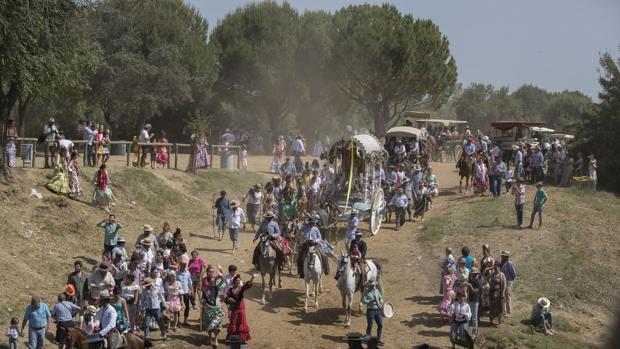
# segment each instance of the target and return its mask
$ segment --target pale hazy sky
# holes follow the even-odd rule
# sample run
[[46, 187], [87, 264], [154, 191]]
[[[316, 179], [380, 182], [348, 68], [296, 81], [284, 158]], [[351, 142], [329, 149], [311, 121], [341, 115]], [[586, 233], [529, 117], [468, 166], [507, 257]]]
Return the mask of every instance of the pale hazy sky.
[[[600, 52], [609, 51], [615, 57], [620, 56], [620, 0], [396, 0], [387, 2], [395, 4], [402, 13], [410, 13], [419, 18], [428, 18], [434, 21], [448, 38], [458, 67], [459, 81], [467, 85], [472, 82], [490, 83], [496, 85], [507, 85], [513, 90], [527, 82], [553, 91], [580, 90], [595, 98], [599, 90], [597, 69]], [[233, 0], [185, 0], [197, 7], [208, 20], [211, 28], [228, 13], [240, 6], [253, 1]], [[365, 3], [382, 3], [381, 1], [305, 0], [288, 0], [298, 11], [323, 9], [332, 12], [350, 4]]]

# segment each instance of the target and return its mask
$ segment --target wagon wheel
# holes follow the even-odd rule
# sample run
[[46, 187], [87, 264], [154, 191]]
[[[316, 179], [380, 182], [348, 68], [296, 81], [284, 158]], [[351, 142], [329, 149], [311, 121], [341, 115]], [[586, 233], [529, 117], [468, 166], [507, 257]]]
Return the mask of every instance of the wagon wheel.
[[457, 161], [461, 158], [463, 150], [461, 145], [457, 145], [454, 149], [454, 160]]
[[386, 203], [384, 199], [384, 194], [383, 189], [377, 189], [374, 194], [373, 197], [370, 220], [370, 230], [372, 235], [376, 235], [379, 231], [383, 218], [386, 206]]

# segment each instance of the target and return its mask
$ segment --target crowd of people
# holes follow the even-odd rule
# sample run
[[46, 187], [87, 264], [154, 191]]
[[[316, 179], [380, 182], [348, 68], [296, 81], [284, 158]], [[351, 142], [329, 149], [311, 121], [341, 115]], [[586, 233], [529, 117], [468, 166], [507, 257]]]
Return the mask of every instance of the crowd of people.
[[143, 230], [130, 250], [120, 232], [124, 226], [111, 214], [97, 225], [104, 234], [102, 259], [90, 270], [86, 270], [84, 262], [76, 260], [73, 271], [68, 274], [65, 288], [58, 296], [58, 302], [51, 310], [35, 296], [25, 312], [20, 329], [17, 325], [11, 335], [16, 334], [15, 340], [24, 335], [24, 328], [28, 325], [28, 348], [42, 348], [45, 335], [49, 331], [52, 320], [56, 323], [56, 340], [61, 349], [66, 348], [67, 331], [71, 328], [80, 328], [88, 335], [89, 340], [96, 341], [105, 337], [111, 348], [115, 349], [121, 333], [142, 331], [144, 340], [147, 345], [151, 342], [151, 331], [159, 331], [163, 340], [167, 340], [169, 332], [176, 332], [177, 328], [189, 326], [188, 321], [190, 311], [199, 308], [200, 329], [209, 333], [209, 343], [213, 348], [217, 347], [220, 334], [227, 325], [227, 340], [249, 341], [251, 336], [243, 299], [245, 291], [251, 287], [255, 276], [243, 281], [235, 265], [230, 265], [225, 272], [220, 265], [207, 264], [196, 250], [189, 252], [180, 228], [173, 232], [166, 221], [160, 233], [156, 235], [150, 225], [144, 225]]
[[[445, 251], [445, 257], [440, 264], [441, 271], [439, 292], [443, 297], [437, 308], [438, 312], [446, 317], [451, 323], [450, 338], [453, 344], [453, 349], [456, 344], [466, 345], [474, 340], [477, 335], [481, 317], [488, 316], [490, 326], [501, 327], [504, 317], [509, 317], [512, 312], [512, 289], [517, 277], [516, 267], [511, 258], [511, 252], [502, 249], [499, 259], [495, 259], [488, 244], [484, 244], [481, 251], [482, 255], [479, 261], [474, 257], [467, 246], [462, 247], [461, 256], [456, 259], [450, 246]], [[545, 335], [554, 335], [550, 304], [547, 298], [541, 297], [533, 307], [530, 319], [531, 324], [540, 327]]]

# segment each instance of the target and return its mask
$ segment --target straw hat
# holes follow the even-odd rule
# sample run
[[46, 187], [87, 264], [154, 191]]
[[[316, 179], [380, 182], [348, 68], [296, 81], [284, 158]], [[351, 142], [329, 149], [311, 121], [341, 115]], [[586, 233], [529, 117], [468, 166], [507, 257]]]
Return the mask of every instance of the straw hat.
[[99, 294], [99, 298], [102, 299], [107, 299], [111, 298], [111, 295], [108, 289], [103, 289]]
[[148, 238], [146, 238], [141, 240], [141, 244], [147, 246], [151, 246], [152, 244], [152, 240]]
[[238, 201], [233, 200], [232, 202], [231, 200], [230, 206], [231, 208], [235, 208], [239, 206], [237, 202]]
[[151, 278], [145, 278], [142, 283], [143, 286], [149, 286], [153, 284], [153, 279]]
[[262, 216], [265, 218], [274, 218], [275, 216], [273, 212], [272, 211], [268, 211]]
[[537, 302], [542, 308], [547, 309], [549, 308], [551, 304], [549, 300], [550, 299], [548, 299], [544, 297], [540, 297]]
[[149, 232], [153, 231], [153, 229], [150, 225], [146, 224], [143, 227], [143, 231], [149, 231]]
[[543, 186], [543, 182], [540, 181], [535, 184], [535, 185], [538, 189], [538, 187], [542, 187]]
[[510, 256], [510, 252], [507, 250], [502, 250], [501, 252], [501, 256], [505, 256], [508, 257]]
[[91, 315], [96, 315], [97, 311], [97, 308], [95, 306], [91, 305], [90, 305], [86, 308], [85, 313]]

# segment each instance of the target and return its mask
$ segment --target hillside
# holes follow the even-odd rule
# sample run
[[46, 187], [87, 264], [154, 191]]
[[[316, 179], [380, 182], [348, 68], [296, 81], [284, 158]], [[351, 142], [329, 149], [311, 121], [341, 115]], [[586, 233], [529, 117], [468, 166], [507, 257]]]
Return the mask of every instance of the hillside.
[[[387, 287], [386, 298], [395, 305], [396, 315], [385, 323], [384, 333], [389, 348], [408, 348], [425, 342], [437, 347], [448, 347], [448, 326], [434, 309], [440, 299], [437, 294], [439, 278], [438, 264], [447, 245], [457, 251], [466, 243], [479, 258], [482, 243], [489, 243], [495, 256], [503, 249], [511, 250], [519, 277], [513, 290], [515, 313], [500, 330], [484, 327], [487, 319], [483, 319], [479, 344], [487, 348], [573, 348], [598, 347], [606, 337], [620, 284], [620, 275], [615, 270], [615, 262], [620, 255], [620, 199], [610, 194], [570, 188], [547, 188], [550, 200], [545, 209], [545, 222], [542, 230], [513, 230], [514, 214], [511, 198], [503, 196], [498, 200], [459, 195], [452, 164], [435, 164], [434, 168], [440, 179], [442, 194], [423, 223], [408, 223], [400, 232], [393, 232], [391, 224], [386, 224], [379, 235], [367, 238], [370, 256], [382, 263]], [[0, 287], [0, 325], [5, 326], [11, 316], [20, 316], [32, 293], [41, 294], [48, 303], [53, 303], [76, 259], [93, 264], [100, 254], [103, 233], [94, 227], [107, 214], [84, 203], [55, 196], [43, 187], [51, 171], [36, 169], [16, 169], [9, 183], [0, 184], [0, 224], [4, 242], [0, 250], [0, 263], [5, 266], [5, 281]], [[122, 234], [132, 246], [143, 224], [151, 224], [158, 232], [164, 220], [183, 229], [190, 248], [197, 248], [208, 262], [224, 265], [235, 262], [244, 273], [250, 270], [251, 236], [249, 231], [241, 233], [241, 252], [237, 255], [229, 255], [230, 242], [212, 240], [211, 204], [214, 194], [225, 188], [237, 199], [253, 183], [266, 181], [267, 175], [252, 172], [234, 173], [211, 170], [193, 176], [180, 171], [164, 170], [149, 171], [117, 166], [110, 173], [119, 203], [114, 212], [125, 225]], [[284, 289], [275, 292], [273, 301], [264, 306], [255, 301], [260, 297], [260, 287], [253, 288], [248, 297], [249, 319], [252, 329], [252, 348], [284, 348], [300, 341], [311, 344], [308, 348], [345, 348], [340, 338], [346, 333], [339, 297], [332, 275], [323, 278], [326, 291], [321, 297], [321, 310], [303, 314], [303, 282], [283, 273]], [[559, 335], [549, 338], [533, 331], [522, 321], [528, 317], [533, 302], [542, 295], [551, 299]], [[182, 348], [202, 344], [205, 336], [195, 332], [183, 331], [172, 336], [176, 341], [158, 346]], [[366, 317], [355, 314], [352, 329], [363, 332]], [[275, 337], [270, 335], [274, 322], [288, 335]], [[29, 196], [32, 187], [44, 194], [43, 201]], [[264, 168], [264, 161], [250, 163], [255, 169]], [[196, 330], [197, 313], [191, 313], [190, 320]], [[528, 188], [528, 208], [534, 191]], [[90, 191], [82, 199], [90, 197]]]

